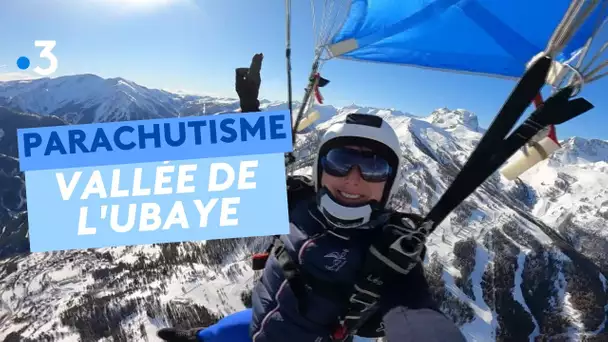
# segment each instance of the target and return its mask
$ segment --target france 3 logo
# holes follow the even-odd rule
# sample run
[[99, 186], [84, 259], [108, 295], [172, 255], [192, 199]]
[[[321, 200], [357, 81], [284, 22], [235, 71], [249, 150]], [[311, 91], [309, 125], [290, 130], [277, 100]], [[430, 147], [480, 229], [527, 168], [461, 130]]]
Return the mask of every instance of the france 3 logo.
[[[53, 50], [56, 45], [56, 41], [52, 40], [36, 40], [33, 44], [37, 47], [41, 47], [42, 49], [39, 56], [44, 59], [46, 59], [50, 62], [48, 68], [42, 68], [39, 66], [37, 66], [32, 70], [36, 73], [42, 76], [47, 76], [52, 74], [57, 71], [58, 67], [58, 61], [57, 57], [53, 54]], [[26, 56], [22, 56], [17, 59], [17, 65], [19, 69], [24, 70], [28, 69], [30, 67], [31, 63], [30, 59]]]

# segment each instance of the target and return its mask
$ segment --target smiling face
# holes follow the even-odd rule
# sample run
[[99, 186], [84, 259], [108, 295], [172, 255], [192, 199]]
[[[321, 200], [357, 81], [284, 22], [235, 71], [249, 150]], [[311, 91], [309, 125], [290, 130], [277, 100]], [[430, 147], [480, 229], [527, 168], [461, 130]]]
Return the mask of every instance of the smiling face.
[[[362, 177], [358, 167], [354, 166], [345, 177], [335, 177], [323, 171], [321, 177], [321, 185], [326, 187], [332, 195], [340, 202], [346, 205], [356, 205], [365, 203], [371, 200], [381, 201], [386, 182], [367, 182]], [[351, 149], [362, 150], [370, 150], [365, 148], [354, 146], [346, 146]]]

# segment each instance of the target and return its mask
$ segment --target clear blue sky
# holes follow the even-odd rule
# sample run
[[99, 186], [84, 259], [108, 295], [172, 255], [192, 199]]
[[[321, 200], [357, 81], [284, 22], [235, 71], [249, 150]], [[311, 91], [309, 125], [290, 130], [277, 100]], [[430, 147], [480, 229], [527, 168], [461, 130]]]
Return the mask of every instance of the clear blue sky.
[[[253, 53], [264, 52], [261, 97], [273, 100], [286, 100], [285, 33], [284, 0], [262, 1], [236, 0], [16, 0], [0, 2], [0, 78], [20, 71], [16, 66], [17, 57], [24, 55], [32, 59], [32, 65], [48, 63], [38, 58], [39, 50], [32, 41], [46, 39], [58, 41], [54, 53], [59, 57], [59, 70], [55, 75], [92, 73], [105, 77], [123, 77], [152, 88], [176, 89], [234, 97], [234, 67], [248, 66]], [[418, 115], [427, 115], [437, 107], [464, 108], [478, 114], [482, 126], [487, 127], [514, 85], [513, 81], [424, 70], [399, 66], [337, 60], [331, 60], [325, 66], [322, 73], [333, 82], [322, 91], [327, 103], [339, 106], [351, 104], [400, 109]], [[292, 34], [294, 98], [300, 101], [313, 57], [313, 39], [309, 1], [293, 0]], [[558, 132], [560, 138], [576, 135], [589, 138], [608, 139], [608, 78], [586, 87], [583, 94], [597, 107], [585, 115], [561, 126]], [[605, 31], [601, 40], [608, 38]]]

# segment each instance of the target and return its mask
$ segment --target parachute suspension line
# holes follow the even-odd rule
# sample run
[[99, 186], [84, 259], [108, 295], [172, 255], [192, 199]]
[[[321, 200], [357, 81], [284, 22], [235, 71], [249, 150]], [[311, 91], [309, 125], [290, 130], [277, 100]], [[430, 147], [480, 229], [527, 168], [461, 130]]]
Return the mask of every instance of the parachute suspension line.
[[[330, 36], [329, 33], [324, 37], [325, 28], [328, 21], [328, 11], [322, 11], [322, 16], [321, 23], [317, 26], [317, 14], [315, 10], [315, 0], [311, 0], [312, 29], [315, 36], [315, 54], [310, 74], [308, 80], [303, 99], [299, 107], [297, 115], [294, 121], [292, 110], [291, 101], [290, 102], [290, 109], [292, 128], [292, 144], [295, 150], [297, 137], [298, 129], [303, 118], [313, 105], [314, 99], [311, 99], [311, 95], [315, 92], [319, 81], [318, 73], [322, 64], [321, 57], [323, 53], [323, 42]], [[293, 153], [289, 153], [287, 163], [293, 173], [295, 158]], [[331, 0], [324, 0], [326, 8], [330, 2], [330, 9], [335, 1]], [[290, 99], [291, 97], [291, 75], [288, 70], [289, 85], [290, 89]], [[288, 27], [290, 20], [290, 13], [288, 9], [287, 15]], [[319, 35], [315, 34], [318, 26], [320, 28]], [[291, 0], [285, 0], [289, 4]], [[288, 56], [288, 63], [290, 63], [290, 59]]]
[[[608, 1], [602, 1], [597, 13], [598, 17], [591, 34], [582, 48], [578, 51], [567, 61], [563, 63], [563, 66], [569, 69], [571, 73], [566, 85], [575, 88], [571, 96], [574, 97], [580, 92], [584, 85], [597, 80], [602, 77], [608, 75], [608, 72], [597, 75], [599, 71], [608, 65], [608, 61], [605, 61], [590, 71], [591, 66], [596, 62], [608, 47], [608, 42], [604, 42], [599, 51], [594, 54], [589, 62], [583, 65], [586, 57], [596, 36], [601, 32], [608, 19], [603, 19], [608, 12]], [[598, 1], [594, 1], [585, 9], [576, 23], [574, 22], [577, 14], [581, 9], [584, 1], [578, 1], [574, 0], [571, 4], [564, 18], [556, 30], [548, 45], [548, 49], [561, 39], [561, 43], [564, 47], [572, 37], [576, 31], [595, 9], [597, 9]], [[550, 125], [547, 132], [540, 132], [545, 136], [551, 139], [559, 146], [555, 125]], [[536, 109], [543, 105], [543, 101], [540, 92], [534, 100]], [[563, 77], [559, 83], [553, 90], [554, 95], [564, 85], [565, 77]], [[564, 33], [570, 25], [570, 33]], [[578, 59], [574, 65], [570, 64], [574, 59]]]
[[591, 34], [584, 45], [581, 49], [582, 51], [574, 71], [575, 71], [569, 80], [568, 85], [576, 84], [577, 79], [581, 84], [593, 82], [607, 75], [608, 75], [608, 72], [603, 73], [598, 75], [599, 71], [608, 66], [608, 61], [605, 61], [591, 70], [589, 70], [592, 66], [602, 55], [608, 46], [608, 42], [605, 42], [593, 56], [589, 62], [584, 67], [582, 65], [589, 50], [595, 38], [603, 28], [608, 20], [603, 18], [608, 14], [608, 2], [604, 1], [602, 3], [602, 7], [598, 12], [598, 18], [595, 26]]
[[[330, 60], [332, 57], [327, 48], [330, 44], [330, 40], [337, 34], [344, 23], [348, 15], [352, 1], [348, 0], [324, 0], [324, 8], [319, 30], [317, 35], [315, 44], [317, 51], [320, 55], [320, 60], [325, 61]], [[313, 3], [315, 0], [311, 0]]]
[[[311, 9], [312, 29], [313, 35], [316, 31], [316, 15], [314, 3], [314, 0], [310, 0]], [[315, 40], [315, 46], [317, 46], [316, 42]]]
[[[581, 68], [593, 40], [606, 22], [602, 13], [608, 11], [608, 3], [605, 1], [593, 0], [584, 8], [585, 0], [573, 0], [564, 17], [554, 32], [549, 42], [545, 51], [546, 55], [553, 59], [561, 52], [572, 38], [577, 30], [585, 23], [590, 15], [598, 8], [598, 4], [602, 3], [598, 15], [598, 20], [590, 36], [583, 47], [578, 51], [568, 60], [560, 65], [570, 70], [570, 76], [566, 86], [572, 86], [574, 90], [572, 97], [578, 95], [584, 85], [594, 81], [606, 75], [606, 73], [598, 75], [596, 74], [603, 68], [608, 66], [608, 62], [601, 63], [600, 65], [590, 71], [588, 71], [592, 64], [596, 61], [606, 48], [608, 44], [604, 44], [587, 65]], [[565, 74], [553, 86], [554, 93], [562, 89], [566, 76]], [[577, 63], [572, 66], [571, 61], [578, 57]], [[564, 68], [565, 73], [569, 73]]]
[[[581, 83], [585, 83], [587, 84], [596, 81], [604, 76], [608, 75], [608, 72], [600, 73], [600, 71], [608, 66], [608, 60], [605, 60], [595, 67], [592, 67], [604, 53], [608, 46], [608, 42], [604, 42], [603, 44], [586, 65], [580, 68], [579, 74], [577, 76], [582, 79]], [[601, 20], [601, 18], [608, 14], [608, 2], [604, 1], [601, 9], [598, 14], [598, 21], [594, 30], [584, 46], [583, 54], [579, 61], [579, 67], [584, 61], [584, 59], [594, 39], [604, 27], [608, 19]]]
[[[349, 6], [342, 6], [338, 0], [325, 0], [318, 32], [316, 30], [315, 0], [311, 0], [311, 4], [313, 13], [313, 32], [317, 33], [315, 36], [315, 59], [313, 63], [313, 70], [316, 65], [316, 70], [311, 73], [310, 85], [314, 94], [314, 99], [310, 99], [309, 95], [310, 102], [302, 104], [306, 105], [305, 114], [311, 109], [315, 101], [321, 104], [323, 103], [323, 98], [319, 91], [319, 87], [325, 86], [322, 82], [327, 82], [327, 80], [321, 80], [320, 72], [325, 62], [332, 58], [328, 54], [327, 46], [332, 37], [335, 35], [345, 19], [350, 8], [350, 0], [341, 0], [347, 2]], [[344, 15], [342, 21], [338, 18], [340, 14]]]
[[589, 6], [580, 20], [576, 21], [578, 15], [585, 1], [586, 0], [573, 0], [570, 5], [563, 18], [554, 32], [545, 50], [546, 55], [554, 59], [559, 52], [565, 47], [579, 27], [582, 25], [587, 17], [591, 12], [593, 8], [593, 4]]
[[[580, 68], [596, 35], [601, 31], [607, 20], [602, 20], [601, 12], [608, 10], [608, 2], [603, 2], [603, 8], [598, 15], [598, 21], [596, 24], [596, 26], [583, 47], [581, 55], [579, 60], [576, 66], [577, 69]], [[588, 67], [599, 57], [597, 53], [591, 60], [589, 64], [581, 70], [582, 73], [586, 72]], [[600, 50], [603, 51], [605, 44]]]
[[[292, 142], [295, 148], [297, 131], [300, 124], [306, 113], [311, 109], [314, 104], [315, 98], [311, 95], [315, 94], [317, 100], [320, 101], [321, 97], [318, 93], [319, 80], [320, 76], [318, 74], [322, 67], [324, 62], [330, 58], [324, 56], [327, 44], [338, 28], [342, 26], [342, 21], [338, 20], [338, 16], [343, 12], [345, 21], [350, 6], [343, 6], [339, 4], [339, 0], [311, 0], [311, 7], [313, 32], [315, 37], [315, 54], [304, 96], [294, 123], [292, 120], [292, 127], [293, 131]], [[324, 4], [319, 24], [317, 23], [318, 15], [315, 4], [316, 1], [323, 1]], [[347, 0], [341, 0], [349, 3], [351, 2]]]
[[[319, 39], [317, 42], [317, 47], [321, 47], [325, 45], [328, 41], [332, 35], [332, 23], [335, 24], [335, 16], [338, 16], [334, 12], [334, 7], [336, 3], [335, 1], [331, 1], [329, 0], [325, 0], [326, 5], [326, 11], [324, 11], [324, 15], [321, 23], [322, 25], [320, 32]], [[330, 4], [328, 9], [327, 6], [328, 1]]]
[[[318, 32], [316, 29], [316, 21], [313, 25], [313, 32], [315, 35], [315, 52], [317, 55], [319, 48], [325, 43], [328, 21], [328, 16], [329, 8], [328, 10], [327, 0], [324, 0], [325, 6], [324, 4]], [[311, 6], [314, 12], [315, 5], [314, 4], [315, 0], [311, 0]], [[314, 17], [313, 20], [317, 20]], [[333, 6], [333, 1], [332, 4]]]

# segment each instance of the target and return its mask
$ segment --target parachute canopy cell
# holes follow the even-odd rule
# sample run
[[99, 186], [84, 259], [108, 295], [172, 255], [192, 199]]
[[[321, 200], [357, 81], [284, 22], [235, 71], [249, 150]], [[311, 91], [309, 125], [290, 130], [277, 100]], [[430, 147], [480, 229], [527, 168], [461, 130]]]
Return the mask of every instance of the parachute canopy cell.
[[[327, 47], [332, 57], [364, 61], [381, 62], [511, 78], [520, 78], [525, 71], [527, 63], [535, 56], [544, 51], [573, 0], [377, 0], [352, 0], [341, 28], [328, 42]], [[602, 6], [597, 6], [578, 29], [556, 59], [561, 62], [567, 60], [583, 47], [593, 33], [599, 19], [604, 20], [607, 12], [601, 10]]]

